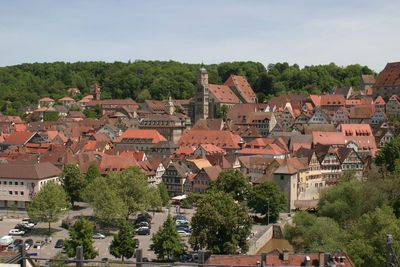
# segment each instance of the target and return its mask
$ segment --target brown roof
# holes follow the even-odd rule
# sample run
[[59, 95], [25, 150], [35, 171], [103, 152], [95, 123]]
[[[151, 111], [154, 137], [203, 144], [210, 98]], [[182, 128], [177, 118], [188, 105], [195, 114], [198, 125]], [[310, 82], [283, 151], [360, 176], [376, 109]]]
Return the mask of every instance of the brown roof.
[[354, 119], [370, 119], [373, 114], [374, 114], [375, 110], [375, 106], [373, 105], [366, 105], [362, 106], [358, 106], [352, 107], [349, 109], [349, 118]]
[[5, 144], [22, 145], [26, 144], [36, 133], [37, 132], [13, 132], [6, 138], [4, 142]]
[[232, 87], [236, 87], [237, 90], [241, 97], [248, 103], [255, 103], [256, 95], [245, 77], [242, 76], [232, 75], [226, 80], [227, 81], [223, 84]]
[[341, 105], [345, 106], [345, 99], [343, 95], [321, 95], [321, 106]]
[[400, 62], [396, 62], [392, 63], [387, 63], [383, 71], [379, 74], [378, 78], [375, 83], [374, 87], [381, 86], [400, 86]]
[[33, 179], [38, 180], [53, 177], [60, 175], [62, 171], [50, 162], [30, 163], [23, 163], [20, 162], [16, 163], [0, 163], [0, 168], [1, 178], [26, 179]]
[[217, 100], [222, 103], [240, 103], [241, 101], [239, 99], [229, 86], [225, 85], [221, 85], [209, 84], [209, 89], [210, 93], [214, 95]]
[[138, 142], [143, 143], [142, 140], [137, 140], [139, 141], [135, 142], [135, 139], [144, 139], [149, 140], [145, 142], [147, 143], [151, 143], [155, 144], [161, 141], [166, 141], [165, 137], [164, 137], [156, 130], [148, 129], [150, 130], [144, 129], [127, 129], [116, 141], [115, 139], [115, 143], [136, 143]]
[[203, 130], [222, 130], [224, 125], [223, 120], [224, 119], [218, 118], [214, 119], [199, 119], [195, 124], [192, 129]]
[[201, 130], [185, 130], [178, 142], [178, 145], [183, 146], [181, 145], [192, 146], [197, 146], [201, 144], [213, 144], [218, 146], [224, 149], [239, 149], [239, 143], [241, 140], [241, 136], [235, 135], [228, 131]]
[[216, 165], [216, 166], [205, 167], [203, 168], [206, 173], [210, 179], [211, 180], [217, 180], [219, 174], [222, 170], [220, 166]]

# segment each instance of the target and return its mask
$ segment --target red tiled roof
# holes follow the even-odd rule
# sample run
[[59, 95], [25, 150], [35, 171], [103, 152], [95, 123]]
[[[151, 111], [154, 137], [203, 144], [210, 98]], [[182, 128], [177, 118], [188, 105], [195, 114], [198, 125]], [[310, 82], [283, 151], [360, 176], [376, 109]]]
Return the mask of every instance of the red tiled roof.
[[40, 98], [39, 102], [55, 102], [53, 99], [46, 97], [41, 99]]
[[225, 155], [226, 153], [227, 152], [223, 149], [212, 144], [201, 144], [200, 146], [206, 151], [207, 155], [216, 154], [221, 154]]
[[396, 62], [392, 63], [388, 63], [379, 75], [375, 83], [374, 87], [381, 86], [400, 86], [400, 62]]
[[314, 145], [318, 144], [327, 145], [345, 145], [346, 143], [346, 139], [344, 135], [340, 132], [329, 132], [315, 131], [313, 132], [312, 133], [313, 139], [313, 143]]
[[223, 149], [240, 149], [239, 144], [241, 141], [241, 137], [233, 134], [229, 131], [202, 130], [185, 130], [180, 139], [179, 139], [177, 144], [181, 146], [197, 146], [203, 144], [213, 144]]
[[236, 87], [236, 88], [239, 93], [247, 103], [255, 103], [256, 95], [245, 77], [242, 76], [232, 75], [226, 80], [227, 81], [223, 84], [231, 87], [232, 86]]
[[118, 143], [128, 143], [129, 140], [123, 140], [126, 139], [132, 139], [132, 142], [129, 143], [133, 143], [135, 139], [143, 139], [150, 140], [146, 143], [151, 143], [155, 144], [161, 141], [167, 141], [167, 139], [160, 134], [157, 130], [153, 130], [149, 129], [150, 130], [144, 129], [128, 129], [119, 137], [113, 142]]
[[367, 84], [373, 84], [375, 83], [375, 79], [373, 75], [362, 75], [362, 81]]
[[36, 133], [37, 132], [13, 132], [6, 138], [4, 143], [8, 144], [19, 145], [23, 145], [27, 143]]
[[375, 105], [386, 105], [386, 103], [382, 97], [383, 96], [378, 96], [374, 102]]
[[47, 111], [48, 108], [46, 107], [42, 107], [37, 109], [36, 108], [35, 112], [43, 112]]
[[321, 95], [321, 106], [325, 106], [340, 105], [345, 105], [345, 99], [343, 95]]
[[60, 99], [58, 100], [60, 101], [76, 101], [70, 97], [64, 97]]
[[229, 86], [225, 85], [221, 85], [209, 84], [209, 89], [210, 93], [212, 93], [219, 102], [224, 103], [240, 103], [241, 101], [239, 99]]

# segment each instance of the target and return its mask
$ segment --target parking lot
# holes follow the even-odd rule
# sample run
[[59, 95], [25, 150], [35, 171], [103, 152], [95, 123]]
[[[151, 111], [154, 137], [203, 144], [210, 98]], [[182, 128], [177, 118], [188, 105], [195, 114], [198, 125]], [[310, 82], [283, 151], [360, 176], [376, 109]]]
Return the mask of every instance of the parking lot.
[[[57, 240], [60, 239], [65, 239], [69, 237], [68, 231], [61, 227], [61, 219], [60, 221], [51, 225], [52, 231], [52, 242], [45, 245], [39, 249], [31, 247], [28, 251], [28, 253], [37, 253], [37, 257], [49, 258], [53, 257], [62, 249], [54, 247]], [[168, 210], [164, 208], [163, 212], [150, 213], [153, 217], [151, 224], [151, 228], [150, 235], [136, 235], [136, 237], [139, 241], [139, 248], [141, 248], [143, 252], [143, 256], [152, 259], [156, 258], [155, 254], [149, 250], [152, 235], [156, 232], [166, 219], [168, 215]], [[14, 236], [14, 240], [19, 239], [25, 240], [31, 238], [34, 242], [37, 240], [45, 240], [48, 229], [48, 223], [40, 223], [35, 226], [31, 232], [21, 237], [19, 236]], [[94, 247], [98, 250], [99, 254], [95, 259], [100, 260], [103, 258], [108, 258], [112, 260], [116, 259], [109, 252], [108, 248], [113, 238], [112, 236], [106, 236], [106, 239], [94, 239]], [[11, 229], [13, 229], [16, 224], [21, 223], [22, 218], [27, 216], [21, 213], [20, 219], [10, 219], [6, 218], [2, 221], [0, 221], [0, 237], [7, 235]], [[64, 216], [75, 217], [91, 214], [91, 210], [88, 208], [77, 211], [70, 211], [68, 215]], [[190, 220], [194, 211], [190, 210], [181, 209], [179, 214], [183, 214], [186, 218]], [[170, 212], [172, 216], [177, 214], [175, 208], [171, 208]], [[189, 237], [182, 237], [187, 242]]]

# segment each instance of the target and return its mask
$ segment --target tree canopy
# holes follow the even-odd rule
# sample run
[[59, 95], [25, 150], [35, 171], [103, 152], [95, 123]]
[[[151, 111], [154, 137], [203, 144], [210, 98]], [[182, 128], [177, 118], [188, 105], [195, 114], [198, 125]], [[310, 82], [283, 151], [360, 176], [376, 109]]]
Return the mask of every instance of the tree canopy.
[[86, 182], [84, 176], [81, 172], [78, 165], [74, 164], [65, 164], [63, 169], [62, 178], [62, 183], [72, 205], [74, 205], [74, 202], [78, 201], [82, 199], [82, 193], [86, 185]]
[[114, 235], [114, 238], [110, 245], [109, 249], [111, 254], [117, 258], [122, 258], [122, 261], [124, 261], [124, 257], [128, 259], [133, 257], [137, 243], [137, 242], [138, 241], [134, 240], [135, 235], [135, 231], [133, 227], [128, 221], [124, 220], [122, 220], [119, 226], [119, 230], [118, 234]]
[[179, 256], [183, 254], [185, 245], [181, 237], [176, 230], [175, 223], [169, 213], [167, 219], [155, 234], [151, 237], [152, 243], [149, 248], [154, 251], [157, 256], [157, 258], [163, 260], [167, 256], [168, 260], [173, 256]]
[[394, 171], [400, 171], [400, 138], [395, 138], [388, 143], [381, 149], [377, 151], [375, 161], [378, 166], [385, 168], [389, 171], [393, 172]]
[[247, 239], [251, 231], [252, 221], [248, 214], [248, 208], [245, 202], [239, 203], [235, 203], [232, 195], [221, 191], [217, 192], [211, 191], [198, 201], [198, 208], [192, 219], [192, 233], [190, 239], [190, 244], [194, 250], [206, 249], [215, 254], [231, 254], [246, 253], [249, 247]]
[[51, 181], [44, 184], [41, 188], [39, 192], [33, 198], [31, 203], [27, 206], [27, 210], [30, 217], [35, 220], [48, 223], [49, 229], [49, 234], [51, 231], [51, 223], [57, 222], [62, 214], [69, 208], [68, 201], [67, 193], [63, 190], [62, 186]]
[[[50, 97], [56, 100], [67, 95], [67, 89], [71, 87], [79, 88], [82, 95], [87, 95], [92, 84], [97, 83], [102, 89], [102, 98], [132, 98], [140, 102], [146, 99], [165, 99], [170, 90], [173, 97], [179, 99], [188, 99], [194, 95], [197, 78], [197, 74], [200, 64], [190, 64], [171, 61], [148, 61], [138, 60], [126, 63], [120, 62], [109, 63], [103, 62], [85, 62], [67, 63], [61, 62], [24, 64], [0, 68], [0, 105], [2, 112], [8, 115], [16, 115], [18, 107], [36, 102], [43, 97]], [[374, 74], [367, 66], [353, 65], [342, 67], [333, 64], [300, 67], [296, 64], [290, 66], [287, 62], [282, 63], [270, 64], [266, 67], [258, 62], [226, 62], [218, 64], [206, 65], [209, 75], [209, 82], [215, 84], [222, 84], [232, 74], [245, 76], [255, 92], [261, 99], [265, 96], [289, 92], [317, 93], [330, 91], [333, 86], [340, 86], [349, 85], [357, 87], [361, 74]], [[7, 99], [11, 104], [5, 105]]]
[[72, 257], [76, 255], [76, 246], [82, 246], [83, 248], [84, 259], [92, 259], [96, 257], [98, 253], [93, 246], [94, 241], [93, 240], [93, 226], [88, 220], [81, 216], [79, 220], [76, 221], [72, 227], [70, 227], [69, 232], [70, 238], [65, 240], [64, 245], [65, 245], [65, 249], [69, 257]]
[[216, 181], [211, 181], [209, 188], [210, 191], [222, 191], [226, 193], [231, 194], [234, 199], [239, 201], [243, 201], [250, 189], [249, 179], [244, 176], [239, 170], [230, 170], [222, 171], [218, 176]]

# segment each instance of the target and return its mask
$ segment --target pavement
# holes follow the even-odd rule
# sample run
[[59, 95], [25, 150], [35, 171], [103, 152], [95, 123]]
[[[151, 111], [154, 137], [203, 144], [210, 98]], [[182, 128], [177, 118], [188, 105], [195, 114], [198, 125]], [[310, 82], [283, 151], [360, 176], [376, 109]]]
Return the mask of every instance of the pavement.
[[[136, 237], [139, 241], [139, 248], [142, 248], [143, 256], [151, 259], [156, 259], [154, 252], [149, 249], [150, 247], [152, 234], [156, 232], [166, 219], [169, 212], [173, 216], [179, 213], [174, 207], [169, 209], [165, 208], [160, 212], [150, 213], [153, 217], [151, 224], [151, 231], [150, 235], [136, 235]], [[37, 257], [44, 258], [50, 258], [55, 256], [55, 255], [62, 250], [53, 247], [58, 239], [64, 239], [69, 238], [69, 231], [61, 227], [61, 220], [56, 223], [51, 223], [52, 235], [52, 243], [49, 243], [40, 248], [31, 248], [26, 252], [31, 253], [37, 253]], [[9, 231], [17, 224], [21, 222], [22, 218], [27, 217], [27, 213], [22, 211], [14, 212], [8, 212], [8, 215], [5, 210], [0, 210], [0, 215], [3, 215], [3, 221], [0, 221], [0, 237], [7, 235]], [[112, 236], [106, 236], [106, 238], [94, 240], [94, 247], [100, 253], [94, 260], [100, 260], [103, 258], [107, 258], [110, 260], [119, 260], [111, 255], [108, 248], [113, 238]], [[20, 239], [25, 240], [31, 238], [34, 242], [37, 240], [45, 240], [48, 229], [48, 223], [38, 223], [30, 233], [20, 237], [15, 235], [14, 239]], [[85, 204], [81, 204], [81, 209], [77, 210], [72, 210], [65, 214], [63, 218], [78, 218], [81, 216], [90, 216], [92, 213], [92, 209]], [[255, 236], [250, 239], [250, 242], [255, 242], [257, 236], [259, 236], [266, 228], [266, 226], [254, 224], [252, 232], [255, 232]], [[182, 214], [190, 221], [195, 211], [194, 209], [185, 209], [181, 208], [179, 214]], [[189, 249], [188, 237], [183, 237]]]

